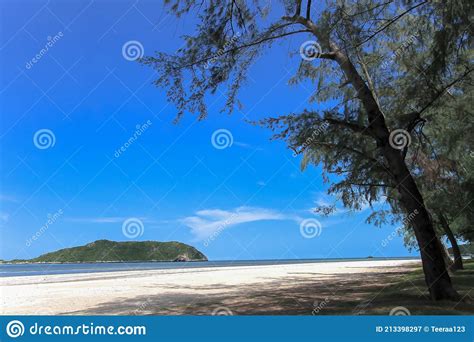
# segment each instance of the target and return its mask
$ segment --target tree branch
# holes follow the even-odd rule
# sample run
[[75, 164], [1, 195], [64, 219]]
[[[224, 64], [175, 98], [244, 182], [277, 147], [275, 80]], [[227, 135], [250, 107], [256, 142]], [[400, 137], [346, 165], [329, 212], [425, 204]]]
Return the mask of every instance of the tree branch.
[[[196, 65], [203, 63], [216, 57], [224, 55], [242, 49], [254, 46], [272, 40], [280, 38], [294, 34], [302, 33], [307, 32], [305, 33], [311, 32], [306, 29], [304, 30], [299, 30], [285, 33], [275, 36], [263, 38], [254, 42], [235, 47], [228, 50], [226, 50], [221, 53], [207, 57], [186, 65], [179, 66], [179, 69], [189, 68]], [[325, 53], [323, 57], [319, 56], [321, 58], [329, 58], [332, 56], [326, 56]], [[286, 24], [282, 26], [287, 26]]]
[[371, 35], [360, 43], [354, 46], [353, 47], [353, 48], [357, 48], [361, 46], [373, 38], [380, 33], [407, 14], [413, 10], [429, 2], [430, 1], [423, 1], [423, 2], [413, 6], [392, 19], [387, 23], [377, 30]]
[[243, 18], [242, 13], [238, 5], [235, 0], [232, 0], [232, 4], [236, 6], [238, 14], [240, 22], [241, 22], [241, 25], [245, 30], [246, 28], [245, 22]]
[[462, 80], [471, 73], [474, 69], [467, 69], [462, 75], [448, 84], [438, 91], [434, 95], [427, 104], [418, 111], [413, 112], [406, 115], [414, 117], [407, 123], [407, 131], [410, 132], [421, 122], [425, 122], [427, 119], [421, 118], [421, 114], [431, 107], [439, 98], [443, 96], [446, 91], [451, 87]]
[[[376, 159], [371, 156], [368, 155], [361, 151], [348, 146], [335, 144], [331, 143], [321, 142], [316, 141], [311, 144], [317, 145], [324, 146], [332, 148], [340, 148], [349, 151], [358, 155], [369, 161], [373, 162], [375, 164], [379, 165], [381, 171], [388, 172], [384, 166]], [[298, 154], [304, 151], [306, 149], [304, 149], [300, 151], [299, 150]]]
[[471, 73], [474, 69], [467, 69], [467, 71], [458, 78], [448, 84], [436, 93], [433, 97], [418, 113], [419, 116], [426, 110], [442, 96], [446, 91], [448, 89], [464, 78]]
[[294, 16], [299, 16], [301, 13], [301, 8], [302, 0], [296, 0], [296, 10]]
[[311, 0], [308, 0], [307, 4], [306, 13], [306, 19], [309, 20], [310, 20], [311, 6]]
[[331, 124], [342, 126], [351, 129], [352, 131], [360, 133], [364, 135], [371, 136], [372, 138], [372, 134], [370, 132], [368, 127], [362, 126], [358, 124], [349, 122], [348, 121], [344, 121], [331, 118], [324, 118], [323, 120], [328, 122]]
[[362, 70], [367, 80], [367, 81], [369, 88], [372, 92], [374, 98], [379, 106], [380, 108], [380, 103], [377, 92], [375, 86], [375, 85], [370, 75], [366, 64], [363, 59], [363, 58], [357, 48], [357, 57], [362, 68]]
[[348, 181], [349, 184], [357, 186], [361, 186], [378, 187], [394, 187], [392, 186], [387, 184], [383, 184], [367, 183], [355, 183]]

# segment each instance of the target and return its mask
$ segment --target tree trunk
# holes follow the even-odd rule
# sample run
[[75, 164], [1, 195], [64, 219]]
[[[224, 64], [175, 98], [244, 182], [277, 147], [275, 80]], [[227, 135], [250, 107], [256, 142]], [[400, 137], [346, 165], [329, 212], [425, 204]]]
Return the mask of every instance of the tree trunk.
[[445, 262], [446, 267], [450, 270], [452, 270], [454, 264], [452, 259], [451, 258], [447, 249], [447, 248], [444, 243], [440, 240], [440, 242], [442, 249], [443, 255]]
[[[425, 278], [432, 299], [437, 300], [449, 299], [450, 300], [459, 300], [459, 296], [452, 285], [443, 256], [441, 243], [436, 235], [431, 218], [424, 204], [422, 196], [413, 178], [409, 172], [399, 152], [394, 156], [392, 152], [388, 152], [385, 156], [397, 184], [401, 197], [401, 203], [407, 214], [413, 216], [412, 223], [420, 251]], [[391, 149], [391, 146], [384, 149]]]
[[[431, 298], [435, 300], [458, 300], [460, 297], [454, 289], [443, 258], [440, 242], [435, 233], [433, 223], [424, 203], [423, 198], [415, 181], [408, 169], [401, 151], [394, 148], [389, 144], [390, 133], [386, 124], [384, 116], [369, 88], [345, 53], [334, 42], [329, 42], [334, 58], [355, 90], [364, 107], [368, 117], [369, 126], [366, 133], [373, 137], [382, 153], [389, 168], [389, 173], [397, 187], [401, 196], [401, 204], [407, 214], [416, 214], [412, 221], [417, 242], [419, 246], [425, 278]], [[317, 28], [313, 30], [317, 35]]]
[[459, 246], [455, 237], [447, 221], [445, 216], [441, 213], [439, 211], [437, 215], [443, 229], [451, 244], [452, 249], [454, 257], [454, 262], [452, 266], [451, 265], [451, 270], [455, 271], [458, 270], [463, 269], [463, 264], [462, 257]]

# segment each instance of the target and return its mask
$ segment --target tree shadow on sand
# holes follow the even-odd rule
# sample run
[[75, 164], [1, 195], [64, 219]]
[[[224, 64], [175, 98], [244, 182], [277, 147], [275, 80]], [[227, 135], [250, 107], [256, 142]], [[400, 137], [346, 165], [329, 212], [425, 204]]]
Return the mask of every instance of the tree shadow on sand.
[[[267, 283], [230, 287], [219, 284], [204, 286], [191, 286], [179, 287], [184, 292], [176, 292], [176, 288], [170, 287], [174, 291], [162, 294], [138, 296], [101, 304], [86, 310], [64, 313], [68, 314], [93, 315], [201, 315], [222, 314], [247, 315], [388, 315], [392, 309], [401, 307], [413, 315], [425, 314], [430, 315], [474, 314], [474, 307], [471, 296], [472, 284], [474, 277], [474, 267], [455, 274], [457, 288], [464, 297], [463, 302], [433, 302], [428, 297], [422, 274], [418, 271], [406, 272], [414, 268], [384, 267], [378, 271], [367, 273], [343, 273], [329, 276], [316, 273], [304, 273], [311, 276], [310, 279], [300, 277], [301, 273], [293, 273], [290, 277], [280, 278], [266, 278]], [[216, 289], [223, 289], [221, 293], [215, 293]], [[207, 290], [214, 293], [204, 294]], [[197, 293], [191, 294], [194, 289]]]

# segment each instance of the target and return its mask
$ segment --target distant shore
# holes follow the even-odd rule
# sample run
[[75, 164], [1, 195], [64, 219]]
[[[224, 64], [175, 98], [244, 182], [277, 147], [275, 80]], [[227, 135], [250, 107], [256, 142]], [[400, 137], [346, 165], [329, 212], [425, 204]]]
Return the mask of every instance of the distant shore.
[[205, 315], [216, 314], [215, 310], [224, 310], [223, 314], [310, 314], [317, 304], [326, 301], [334, 301], [338, 298], [357, 301], [361, 298], [358, 288], [374, 284], [377, 278], [385, 287], [390, 283], [389, 278], [420, 265], [420, 261], [411, 259], [397, 260], [381, 260], [368, 259], [357, 261], [339, 261], [273, 265], [247, 266], [180, 268], [153, 270], [144, 270], [14, 277], [0, 277], [0, 288], [2, 304], [0, 314], [5, 315], [27, 314], [52, 315], [60, 314], [69, 315], [145, 315], [154, 314], [175, 315], [190, 314]]
[[[112, 260], [110, 261], [87, 261], [65, 262], [58, 261], [54, 262], [43, 262], [21, 261], [0, 261], [0, 265], [27, 265], [32, 264], [30, 265], [41, 264], [92, 264], [115, 263], [165, 263], [172, 262], [179, 263], [182, 261], [172, 260], [149, 260], [139, 261], [141, 260], [135, 261], [120, 261]], [[206, 262], [209, 260], [188, 260], [185, 262]]]

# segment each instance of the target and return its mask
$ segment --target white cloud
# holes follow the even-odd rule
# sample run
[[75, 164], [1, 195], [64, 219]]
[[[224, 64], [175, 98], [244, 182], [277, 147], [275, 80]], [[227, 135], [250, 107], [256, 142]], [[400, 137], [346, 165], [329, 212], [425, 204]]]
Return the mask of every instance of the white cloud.
[[246, 223], [261, 221], [288, 220], [300, 220], [297, 216], [284, 214], [276, 210], [256, 207], [247, 207], [243, 206], [231, 210], [211, 209], [197, 211], [194, 216], [190, 216], [179, 220], [179, 222], [190, 228], [193, 234], [199, 239], [206, 239], [214, 233], [220, 230], [241, 224]]

